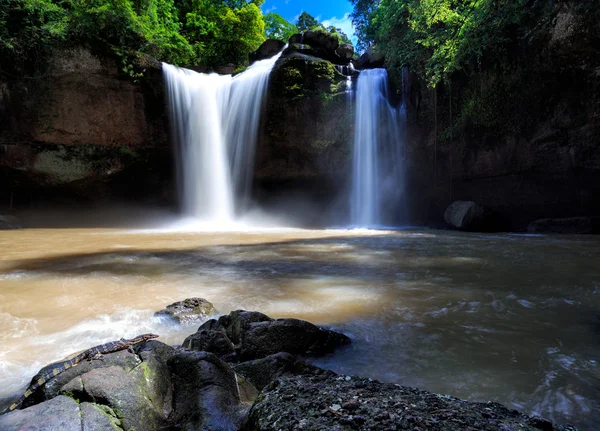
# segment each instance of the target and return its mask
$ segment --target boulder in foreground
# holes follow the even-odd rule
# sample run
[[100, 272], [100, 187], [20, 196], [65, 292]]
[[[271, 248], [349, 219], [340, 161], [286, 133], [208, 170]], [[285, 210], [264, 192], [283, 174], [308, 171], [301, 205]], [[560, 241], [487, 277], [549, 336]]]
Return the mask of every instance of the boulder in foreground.
[[369, 430], [386, 431], [398, 430], [459, 431], [469, 430], [510, 431], [568, 431], [576, 428], [555, 425], [545, 419], [526, 416], [496, 403], [480, 403], [464, 401], [450, 396], [436, 394], [422, 390], [355, 377], [323, 374], [282, 377], [264, 389], [253, 406], [243, 430], [248, 431], [302, 430], [321, 431]]

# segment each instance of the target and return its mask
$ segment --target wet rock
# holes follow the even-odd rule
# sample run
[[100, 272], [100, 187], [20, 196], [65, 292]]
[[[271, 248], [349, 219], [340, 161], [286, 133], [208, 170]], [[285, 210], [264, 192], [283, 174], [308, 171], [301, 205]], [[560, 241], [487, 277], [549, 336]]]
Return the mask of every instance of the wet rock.
[[472, 201], [455, 201], [445, 210], [444, 219], [447, 224], [457, 229], [467, 231], [498, 231], [503, 229], [502, 222], [494, 212]]
[[242, 338], [242, 334], [249, 329], [252, 323], [261, 322], [269, 322], [274, 320], [268, 316], [259, 312], [240, 310], [236, 310], [225, 316], [221, 316], [218, 321], [226, 330], [226, 333], [229, 338], [235, 345], [240, 345]]
[[268, 39], [255, 51], [250, 53], [249, 56], [250, 64], [254, 63], [254, 62], [270, 58], [277, 54], [282, 50], [285, 45], [284, 41], [273, 39]]
[[235, 372], [245, 378], [257, 389], [261, 390], [280, 376], [287, 375], [314, 374], [328, 373], [330, 372], [297, 359], [295, 356], [285, 352], [281, 352], [261, 359], [241, 363], [234, 366]]
[[227, 359], [232, 358], [235, 353], [235, 346], [228, 337], [225, 328], [215, 320], [211, 319], [199, 328], [197, 332], [187, 337], [181, 345], [185, 348], [192, 351], [203, 351], [212, 353], [222, 359]]
[[571, 234], [596, 234], [600, 233], [600, 217], [572, 217], [570, 218], [541, 219], [531, 222], [528, 226], [527, 231], [530, 233], [548, 233]]
[[189, 298], [182, 301], [176, 302], [168, 306], [164, 309], [155, 313], [155, 317], [164, 317], [176, 320], [181, 324], [188, 325], [197, 324], [208, 318], [208, 316], [216, 314], [217, 312], [212, 303], [202, 298]]
[[7, 215], [0, 215], [0, 230], [5, 230], [22, 229], [21, 223], [20, 222], [16, 217]]
[[332, 352], [336, 347], [350, 343], [350, 339], [344, 335], [326, 329], [320, 328], [308, 322], [296, 319], [280, 319], [273, 321], [254, 322], [248, 325], [248, 329], [243, 333], [242, 340], [239, 350], [240, 359], [253, 359], [262, 358], [276, 353], [283, 352], [295, 354], [320, 355]]
[[239, 429], [248, 407], [241, 403], [235, 373], [230, 366], [212, 354], [204, 352], [180, 352], [169, 359], [169, 366], [172, 372], [175, 388], [175, 392], [173, 420], [184, 430], [192, 430], [231, 431]]
[[249, 413], [248, 420], [242, 429], [246, 431], [293, 430], [304, 429], [314, 431], [337, 430], [376, 430], [380, 431], [404, 429], [437, 431], [472, 430], [557, 430], [572, 430], [573, 428], [556, 425], [539, 418], [526, 416], [496, 403], [482, 403], [468, 402], [452, 397], [392, 384], [387, 384], [356, 377], [349, 378], [330, 374], [329, 375], [282, 377], [264, 389]]
[[265, 314], [241, 310], [236, 310], [225, 316], [221, 316], [217, 322], [209, 321], [199, 329], [198, 333], [187, 338], [185, 348], [196, 342], [198, 347], [194, 349], [213, 348], [220, 352], [222, 346], [224, 352], [229, 351], [229, 346], [220, 334], [224, 331], [227, 337], [233, 345], [240, 360], [251, 360], [258, 359], [281, 352], [296, 354], [319, 355], [331, 352], [338, 346], [350, 343], [349, 338], [342, 334], [318, 327], [308, 322], [296, 319], [282, 319], [274, 320]]
[[337, 55], [341, 58], [345, 60], [349, 60], [353, 58], [355, 52], [354, 49], [353, 45], [349, 44], [342, 44], [335, 51]]

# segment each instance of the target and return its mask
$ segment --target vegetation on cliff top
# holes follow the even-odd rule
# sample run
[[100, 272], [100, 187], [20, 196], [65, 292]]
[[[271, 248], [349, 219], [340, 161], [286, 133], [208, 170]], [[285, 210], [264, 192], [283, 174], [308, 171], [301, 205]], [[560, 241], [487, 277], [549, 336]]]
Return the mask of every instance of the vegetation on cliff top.
[[18, 75], [25, 70], [41, 72], [40, 64], [50, 49], [77, 44], [87, 44], [103, 49], [108, 48], [118, 53], [142, 52], [171, 63], [182, 64], [222, 65], [227, 63], [242, 64], [247, 61], [247, 53], [254, 50], [265, 40], [265, 23], [260, 7], [263, 0], [23, 0], [7, 0], [0, 3], [0, 67], [6, 75]]
[[429, 86], [434, 87], [454, 72], [480, 65], [486, 53], [493, 52], [494, 62], [509, 61], [510, 50], [514, 42], [533, 38], [549, 21], [552, 2], [545, 0], [399, 0], [352, 0], [354, 7], [352, 17], [356, 26], [361, 48], [373, 44], [386, 55], [388, 63], [393, 66], [408, 66], [427, 80]]

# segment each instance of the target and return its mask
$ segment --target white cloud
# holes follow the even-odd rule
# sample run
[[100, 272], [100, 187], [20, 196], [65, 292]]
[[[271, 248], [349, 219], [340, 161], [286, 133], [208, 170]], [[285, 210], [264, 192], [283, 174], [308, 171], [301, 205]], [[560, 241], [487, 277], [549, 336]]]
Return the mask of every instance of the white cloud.
[[275, 6], [273, 6], [269, 8], [263, 13], [268, 14], [276, 10], [278, 8]]
[[354, 45], [356, 45], [357, 41], [355, 34], [355, 30], [350, 17], [349, 12], [341, 18], [333, 17], [322, 21], [322, 23], [326, 28], [330, 26], [334, 26], [336, 28], [340, 28], [351, 40]]

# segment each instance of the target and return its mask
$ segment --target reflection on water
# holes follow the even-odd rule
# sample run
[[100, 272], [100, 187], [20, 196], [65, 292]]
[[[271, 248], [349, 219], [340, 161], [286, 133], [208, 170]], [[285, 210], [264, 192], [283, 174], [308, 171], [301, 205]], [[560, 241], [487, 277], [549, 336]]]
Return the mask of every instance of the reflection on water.
[[113, 230], [57, 229], [0, 232], [0, 372], [3, 377], [0, 397], [19, 391], [41, 366], [95, 344], [145, 332], [159, 332], [162, 342], [179, 343], [197, 328], [181, 328], [152, 318], [153, 312], [174, 301], [193, 296], [207, 297], [223, 314], [238, 308], [259, 310], [275, 317], [298, 317], [334, 327], [352, 336], [354, 345], [315, 363], [343, 373], [362, 375], [480, 401], [493, 400], [561, 422], [569, 422], [587, 430], [600, 429], [600, 243], [596, 238], [465, 234], [433, 231], [374, 232], [370, 231], [268, 231], [241, 233], [136, 232]]

